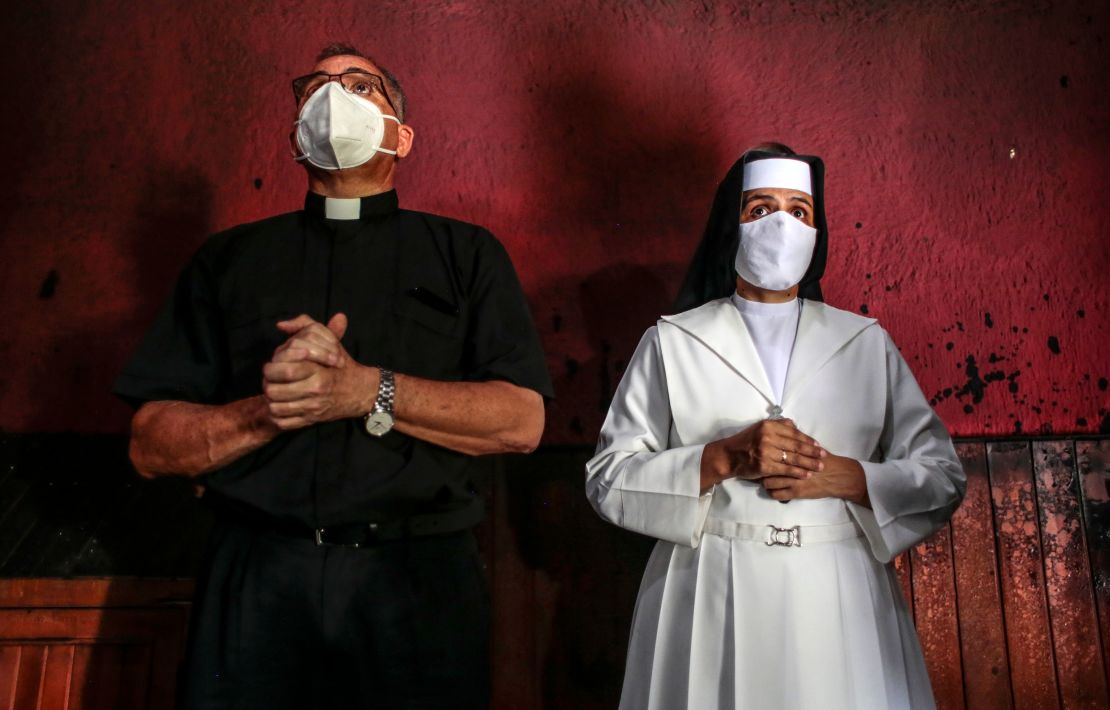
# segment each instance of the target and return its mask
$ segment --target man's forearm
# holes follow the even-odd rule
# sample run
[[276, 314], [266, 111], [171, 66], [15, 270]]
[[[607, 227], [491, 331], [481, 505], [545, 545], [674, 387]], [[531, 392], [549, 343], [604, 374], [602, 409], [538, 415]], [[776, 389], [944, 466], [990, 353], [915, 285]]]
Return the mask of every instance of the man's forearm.
[[195, 476], [210, 472], [227, 465], [273, 440], [281, 431], [270, 421], [265, 397], [257, 396], [221, 405], [207, 405], [176, 401], [155, 401], [144, 404], [135, 414], [132, 423], [130, 457], [137, 471], [147, 478], [170, 475]]
[[[393, 416], [397, 431], [437, 445], [471, 455], [532, 451], [538, 444], [544, 427], [544, 406], [542, 396], [535, 391], [503, 381], [453, 382], [430, 380], [397, 373]], [[375, 403], [380, 383], [380, 368], [357, 363], [340, 343], [348, 325], [345, 314], [337, 313], [324, 325], [305, 315], [277, 324], [290, 337], [263, 368], [263, 389], [270, 419], [281, 430], [294, 430], [322, 422], [360, 417], [369, 412]]]
[[538, 444], [544, 428], [544, 407], [542, 397], [534, 391], [502, 381], [476, 382], [442, 382], [397, 374], [395, 412], [397, 431], [454, 450], [473, 455], [512, 452], [531, 452]]

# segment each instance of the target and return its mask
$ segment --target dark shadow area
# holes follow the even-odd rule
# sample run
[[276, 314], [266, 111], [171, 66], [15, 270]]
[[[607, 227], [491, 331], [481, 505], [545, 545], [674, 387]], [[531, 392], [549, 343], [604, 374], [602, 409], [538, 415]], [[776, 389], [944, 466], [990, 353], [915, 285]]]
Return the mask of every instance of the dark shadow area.
[[[120, 250], [131, 257], [131, 269], [118, 277], [131, 281], [137, 297], [129, 314], [116, 323], [84, 323], [53, 336], [48, 358], [41, 362], [35, 379], [37, 391], [34, 410], [29, 415], [29, 431], [56, 431], [60, 403], [81, 402], [88, 416], [97, 417], [120, 405], [110, 393], [114, 380], [142, 335], [150, 326], [188, 259], [209, 234], [212, 197], [210, 183], [199, 173], [192, 170], [182, 171], [163, 167], [151, 169], [142, 193], [135, 197], [135, 214], [130, 227], [120, 241]], [[90, 295], [67, 291], [67, 273], [57, 273], [50, 294], [35, 301], [41, 307], [61, 307]]]
[[[628, 636], [640, 578], [654, 541], [616, 528], [597, 516], [584, 496], [585, 463], [592, 454], [600, 426], [624, 370], [644, 332], [670, 310], [687, 260], [668, 264], [666, 254], [645, 254], [645, 245], [671, 242], [689, 246], [668, 250], [692, 255], [702, 229], [675, 222], [690, 201], [709, 207], [718, 176], [705, 174], [718, 152], [712, 131], [690, 130], [707, 119], [692, 101], [678, 102], [687, 108], [678, 112], [655, 112], [655, 105], [675, 105], [662, 96], [691, 90], [681, 81], [663, 81], [647, 86], [633, 86], [607, 58], [603, 31], [594, 36], [576, 36], [573, 47], [552, 47], [549, 55], [560, 57], [559, 71], [541, 71], [532, 79], [535, 113], [542, 116], [535, 164], [549, 168], [532, 172], [531, 194], [543, 195], [563, 239], [572, 234], [575, 242], [551, 248], [572, 250], [588, 240], [601, 240], [607, 254], [606, 265], [581, 264], [585, 278], [565, 278], [549, 285], [540, 293], [536, 315], [542, 333], [582, 328], [566, 335], [580, 345], [583, 338], [592, 356], [582, 361], [567, 356], [551, 370], [557, 398], [548, 409], [547, 438], [581, 442], [580, 446], [548, 447], [528, 456], [505, 459], [504, 490], [508, 523], [522, 562], [534, 575], [531, 618], [520, 622], [534, 624], [537, 693], [545, 708], [613, 708], [619, 701]], [[578, 313], [559, 312], [559, 304], [567, 304]], [[494, 590], [510, 594], [527, 594], [527, 590]]]
[[628, 637], [639, 581], [655, 540], [624, 531], [600, 519], [586, 501], [583, 494], [584, 466], [593, 451], [592, 447], [550, 447], [529, 456], [508, 458], [505, 476], [510, 521], [524, 566], [543, 577], [558, 594], [554, 608], [545, 610], [537, 597], [532, 622], [539, 627], [533, 631], [538, 639], [548, 639], [538, 658], [536, 671], [543, 708], [613, 708], [618, 706]]
[[553, 608], [544, 608], [545, 599], [533, 590], [532, 634], [538, 641], [536, 677], [544, 708], [610, 708], [618, 705], [624, 666], [624, 657], [639, 580], [654, 541], [614, 527], [597, 516], [584, 496], [585, 463], [592, 455], [598, 431], [627, 363], [645, 330], [669, 309], [670, 293], [657, 273], [644, 267], [623, 264], [605, 268], [576, 283], [558, 283], [554, 289], [571, 288], [583, 305], [584, 334], [595, 357], [580, 362], [569, 359], [551, 372], [558, 398], [577, 388], [579, 396], [556, 401], [548, 410], [547, 431], [559, 430], [583, 441], [581, 446], [545, 447], [529, 456], [506, 458], [503, 493], [506, 497], [507, 521], [520, 556], [519, 562], [555, 594]]
[[[167, 640], [182, 637], [186, 584], [168, 584], [167, 579], [191, 579], [197, 574], [212, 522], [210, 514], [200, 506], [193, 484], [183, 479], [144, 480], [135, 474], [127, 457], [127, 436], [60, 433], [0, 434], [0, 577], [41, 580], [102, 578], [107, 583], [85, 587], [96, 599], [72, 599], [65, 603], [99, 609], [100, 628], [93, 642], [74, 646], [70, 698], [86, 707], [138, 708], [160, 706], [173, 684], [166, 681], [167, 669], [179, 661], [181, 649]], [[142, 193], [135, 196], [135, 215], [121, 245], [133, 265], [118, 277], [133, 281], [134, 312], [113, 327], [91, 322], [56, 335], [35, 379], [37, 392], [29, 430], [44, 433], [56, 428], [60, 403], [78, 402], [87, 416], [95, 418], [121, 405], [109, 390], [138, 339], [150, 325], [188, 258], [208, 234], [212, 197], [209, 182], [197, 172], [152, 168]], [[61, 307], [87, 296], [66, 291], [67, 274], [52, 273], [54, 283], [35, 301], [44, 307], [55, 297]]]
[[211, 184], [201, 172], [193, 168], [183, 169], [165, 165], [150, 170], [143, 192], [135, 201], [135, 214], [123, 245], [124, 251], [132, 255], [134, 266], [131, 276], [137, 292], [142, 295], [129, 326], [133, 325], [139, 335], [147, 328], [169, 293], [186, 262], [211, 233], [211, 215], [214, 196]]
[[[4, 435], [3, 506], [0, 521], [0, 575], [50, 577], [127, 575], [146, 576], [190, 576], [194, 570], [195, 552], [187, 535], [196, 532], [192, 486], [182, 481], [143, 481], [130, 469], [125, 435], [42, 434]], [[135, 219], [125, 241], [135, 266], [128, 275], [135, 280], [135, 291], [142, 295], [132, 317], [120, 326], [131, 344], [148, 328], [183, 264], [208, 231], [211, 197], [209, 185], [199, 174], [152, 171], [145, 192], [137, 197]], [[110, 389], [123, 364], [117, 339], [105, 337], [94, 323], [86, 329], [57, 335], [53, 346], [54, 360], [42, 364], [42, 376], [37, 379], [39, 409], [32, 417], [31, 431], [49, 432], [55, 425], [58, 404], [74, 400], [66, 393], [96, 387], [104, 407], [117, 406]], [[87, 413], [94, 418], [102, 407], [91, 407]]]
[[142, 480], [134, 473], [127, 458], [127, 437], [115, 435], [55, 434], [0, 434], [0, 578], [145, 577], [190, 577], [195, 574], [210, 525], [210, 516], [197, 502], [192, 485], [181, 479]]
[[[537, 302], [543, 305], [571, 295], [581, 305], [580, 332], [573, 335], [586, 343], [590, 357], [582, 359], [566, 356], [552, 366], [550, 371], [557, 398], [549, 405], [545, 436], [556, 441], [569, 441], [592, 447], [614, 392], [637, 345], [647, 329], [655, 324], [660, 316], [669, 313], [672, 299], [671, 284], [681, 273], [669, 264], [647, 267], [625, 263], [605, 267], [582, 279], [568, 278], [557, 281], [542, 292]], [[549, 312], [538, 315], [558, 324], [556, 331], [566, 327], [563, 313]]]

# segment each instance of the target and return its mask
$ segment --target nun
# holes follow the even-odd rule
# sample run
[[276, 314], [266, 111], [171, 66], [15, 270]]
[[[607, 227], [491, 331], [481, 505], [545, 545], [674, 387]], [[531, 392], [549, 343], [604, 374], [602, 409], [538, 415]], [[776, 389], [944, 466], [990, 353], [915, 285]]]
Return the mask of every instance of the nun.
[[598, 514], [613, 524], [657, 539], [636, 602], [620, 707], [629, 710], [935, 708], [919, 641], [890, 561], [943, 526], [961, 501], [967, 483], [950, 438], [886, 331], [875, 320], [825, 305], [819, 285], [827, 253], [822, 161], [777, 144], [764, 144], [745, 153], [720, 184], [704, 235], [679, 296], [679, 314], [662, 317], [642, 338], [617, 389], [586, 472], [586, 494]]

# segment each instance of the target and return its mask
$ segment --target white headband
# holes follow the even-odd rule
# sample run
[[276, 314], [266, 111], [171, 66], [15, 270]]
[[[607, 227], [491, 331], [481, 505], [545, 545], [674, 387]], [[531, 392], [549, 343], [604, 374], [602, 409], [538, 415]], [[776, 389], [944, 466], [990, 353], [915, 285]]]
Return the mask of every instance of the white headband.
[[785, 158], [768, 158], [754, 161], [744, 164], [743, 183], [743, 191], [761, 188], [781, 188], [797, 190], [812, 196], [811, 173], [809, 165], [802, 161]]

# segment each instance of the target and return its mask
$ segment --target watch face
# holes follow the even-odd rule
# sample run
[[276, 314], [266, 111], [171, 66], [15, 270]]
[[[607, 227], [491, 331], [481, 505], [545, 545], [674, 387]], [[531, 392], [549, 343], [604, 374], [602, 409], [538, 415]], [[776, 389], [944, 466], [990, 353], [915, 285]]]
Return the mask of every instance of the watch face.
[[379, 437], [384, 435], [392, 429], [394, 424], [394, 420], [392, 415], [383, 411], [374, 411], [367, 416], [365, 422], [365, 427], [368, 434]]

